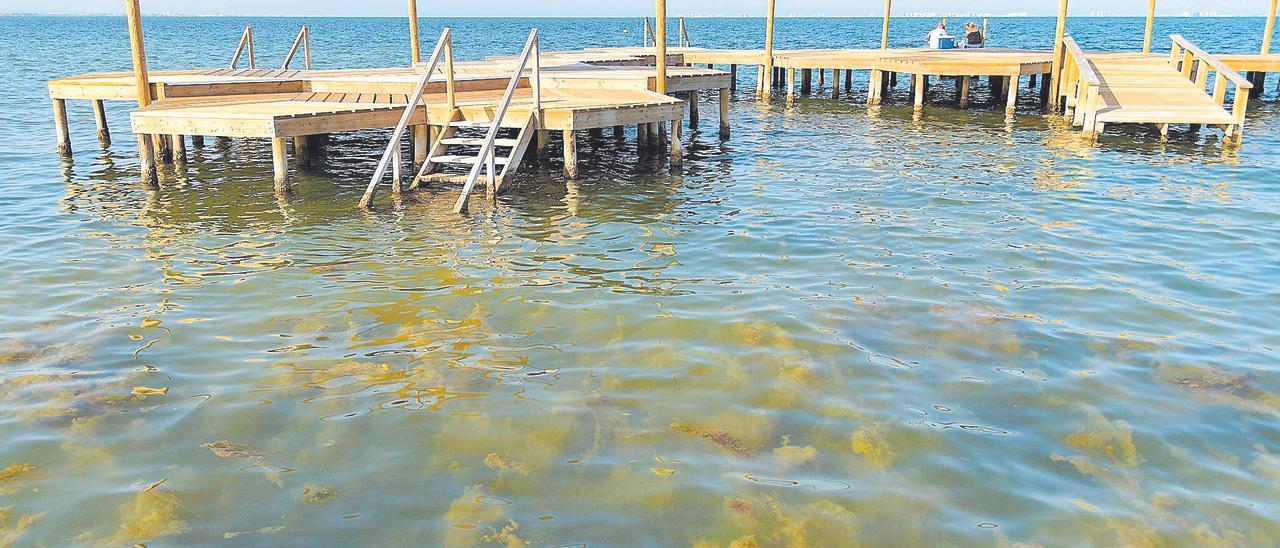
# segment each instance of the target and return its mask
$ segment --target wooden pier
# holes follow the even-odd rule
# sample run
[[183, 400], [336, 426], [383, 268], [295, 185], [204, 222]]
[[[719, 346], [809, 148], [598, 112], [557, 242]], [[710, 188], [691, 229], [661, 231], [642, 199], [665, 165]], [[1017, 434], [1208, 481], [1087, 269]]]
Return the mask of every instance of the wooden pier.
[[[1274, 17], [1269, 17], [1261, 54], [1214, 54], [1176, 34], [1170, 56], [1150, 53], [1155, 2], [1150, 3], [1143, 52], [1089, 52], [1064, 32], [1068, 0], [1061, 0], [1054, 51], [983, 48], [948, 50], [887, 47], [891, 0], [887, 0], [880, 48], [774, 50], [774, 0], [770, 0], [763, 50], [694, 47], [682, 19], [676, 48], [666, 46], [665, 0], [657, 0], [657, 24], [645, 23], [644, 46], [541, 52], [535, 28], [521, 54], [455, 63], [451, 31], [444, 31], [432, 55], [424, 61], [419, 47], [415, 0], [409, 0], [411, 59], [409, 66], [351, 70], [311, 70], [310, 30], [304, 25], [280, 68], [258, 68], [251, 26], [247, 26], [228, 68], [148, 71], [138, 0], [126, 0], [134, 72], [78, 75], [49, 81], [60, 155], [72, 155], [65, 101], [91, 100], [101, 147], [111, 143], [103, 101], [137, 101], [130, 128], [137, 136], [145, 187], [158, 188], [156, 164], [184, 164], [187, 137], [198, 147], [206, 136], [267, 139], [272, 143], [276, 190], [291, 193], [289, 144], [298, 167], [310, 165], [331, 133], [393, 128], [393, 135], [360, 204], [370, 206], [387, 171], [392, 174], [391, 193], [436, 182], [462, 183], [459, 212], [483, 171], [488, 195], [500, 193], [527, 153], [545, 157], [551, 131], [562, 133], [564, 174], [578, 176], [577, 131], [634, 126], [639, 148], [669, 150], [672, 167], [681, 166], [683, 125], [698, 126], [700, 95], [710, 92], [719, 102], [719, 138], [730, 138], [729, 109], [742, 66], [756, 67], [755, 94], [766, 101], [776, 92], [792, 102], [799, 95], [828, 94], [834, 99], [852, 98], [855, 76], [866, 82], [859, 99], [872, 106], [882, 103], [901, 79], [909, 82], [911, 103], [918, 112], [927, 106], [929, 86], [952, 79], [959, 109], [970, 107], [974, 78], [987, 77], [988, 103], [1001, 105], [1009, 118], [1016, 114], [1021, 90], [1034, 91], [1044, 112], [1064, 115], [1091, 140], [1111, 124], [1152, 124], [1167, 138], [1170, 124], [1221, 127], [1230, 143], [1240, 143], [1249, 99], [1261, 95], [1267, 72], [1280, 72], [1280, 54], [1269, 53]], [[288, 68], [301, 48], [307, 69]], [[248, 69], [237, 67], [247, 52]], [[416, 171], [406, 182], [405, 167]]]

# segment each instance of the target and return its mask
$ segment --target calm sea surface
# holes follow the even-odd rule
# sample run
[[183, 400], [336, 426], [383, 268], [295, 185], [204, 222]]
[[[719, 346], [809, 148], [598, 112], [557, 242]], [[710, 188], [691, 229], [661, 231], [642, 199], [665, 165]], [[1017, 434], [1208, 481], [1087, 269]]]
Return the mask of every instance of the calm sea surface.
[[[124, 19], [0, 17], [0, 423], [0, 545], [393, 544], [824, 546], [852, 544], [1271, 545], [1280, 534], [1280, 113], [1274, 90], [1250, 109], [1243, 147], [1223, 150], [1218, 132], [1175, 133], [1167, 144], [1149, 129], [1116, 127], [1090, 148], [1061, 121], [1037, 116], [1031, 96], [1008, 125], [999, 106], [961, 112], [940, 104], [913, 121], [904, 85], [882, 109], [863, 106], [866, 73], [857, 73], [854, 96], [758, 103], [746, 70], [731, 112], [734, 137], [718, 142], [712, 103], [679, 174], [611, 137], [582, 142], [582, 177], [566, 183], [555, 160], [491, 206], [463, 218], [447, 212], [451, 191], [367, 214], [353, 208], [386, 138], [382, 132], [343, 136], [320, 166], [296, 174], [294, 200], [275, 200], [266, 143], [208, 144], [154, 196], [141, 191], [126, 102], [107, 105], [116, 144], [99, 150], [88, 103], [70, 103], [75, 162], [57, 158], [45, 79], [85, 71], [129, 69]], [[393, 19], [150, 18], [145, 25], [152, 68], [226, 65], [244, 24], [254, 23], [261, 63], [278, 64], [301, 23], [310, 23], [319, 69], [406, 64], [406, 21]], [[639, 44], [639, 19], [431, 19], [423, 36], [453, 26], [460, 58], [517, 53], [530, 26], [540, 27], [546, 49]], [[872, 47], [879, 41], [877, 19], [783, 19], [777, 47]], [[1180, 32], [1214, 52], [1257, 50], [1263, 19], [1159, 19], [1157, 36]], [[1142, 19], [1073, 19], [1068, 28], [1089, 49], [1140, 47]], [[761, 20], [690, 20], [695, 46], [758, 47]], [[992, 46], [1050, 47], [1053, 19], [992, 19]], [[916, 45], [932, 21], [894, 20], [895, 45]]]

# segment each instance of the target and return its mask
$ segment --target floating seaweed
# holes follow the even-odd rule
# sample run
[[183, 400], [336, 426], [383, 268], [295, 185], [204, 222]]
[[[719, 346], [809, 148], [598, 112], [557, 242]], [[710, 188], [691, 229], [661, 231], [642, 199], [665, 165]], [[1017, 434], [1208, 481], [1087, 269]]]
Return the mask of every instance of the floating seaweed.
[[5, 548], [16, 545], [19, 539], [25, 534], [27, 530], [39, 520], [44, 513], [24, 515], [19, 515], [15, 521], [11, 507], [0, 507], [0, 546]]
[[312, 484], [307, 484], [304, 488], [300, 498], [303, 502], [312, 503], [326, 503], [336, 498], [339, 494], [338, 490], [332, 487], [328, 486]]
[[672, 423], [670, 427], [678, 431], [698, 436], [710, 441], [736, 456], [745, 457], [751, 457], [756, 455], [755, 451], [745, 446], [741, 440], [718, 428], [705, 429], [679, 423]]

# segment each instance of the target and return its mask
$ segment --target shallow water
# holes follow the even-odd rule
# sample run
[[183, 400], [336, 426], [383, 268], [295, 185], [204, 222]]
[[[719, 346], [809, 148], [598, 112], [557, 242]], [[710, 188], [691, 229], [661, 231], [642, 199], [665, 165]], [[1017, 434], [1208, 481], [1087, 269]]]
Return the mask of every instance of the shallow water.
[[[852, 97], [766, 104], [740, 94], [732, 106], [733, 139], [718, 142], [712, 104], [678, 174], [611, 137], [584, 140], [580, 180], [566, 183], [553, 161], [491, 207], [479, 203], [467, 218], [448, 214], [449, 191], [367, 214], [353, 208], [386, 136], [378, 132], [341, 137], [321, 166], [296, 174], [297, 198], [281, 204], [272, 195], [269, 151], [263, 142], [210, 143], [155, 196], [140, 190], [125, 103], [108, 104], [117, 144], [99, 151], [87, 104], [71, 103], [74, 163], [56, 157], [44, 78], [81, 71], [128, 69], [123, 20], [103, 18], [0, 18], [0, 56], [10, 78], [0, 99], [0, 250], [0, 510], [0, 545], [273, 543], [720, 545], [749, 538], [762, 545], [907, 544], [1270, 544], [1280, 533], [1280, 314], [1279, 114], [1273, 95], [1251, 108], [1243, 147], [1224, 150], [1215, 131], [1160, 140], [1151, 130], [1116, 128], [1094, 148], [1026, 101], [1012, 124], [997, 107], [961, 112], [939, 105], [914, 121], [903, 90], [881, 109], [862, 106], [865, 73]], [[636, 20], [430, 20], [424, 36], [452, 25], [462, 58], [515, 52], [533, 23], [549, 49], [638, 43]], [[404, 22], [390, 19], [311, 19], [318, 68], [403, 63]], [[245, 18], [147, 19], [149, 54], [155, 69], [226, 63]], [[875, 19], [780, 20], [779, 48], [875, 44]], [[1213, 51], [1253, 51], [1262, 19], [1161, 19], [1156, 34], [1238, 35]], [[1068, 28], [1089, 48], [1131, 48], [1140, 44], [1141, 19], [1079, 19]], [[695, 45], [757, 46], [758, 20], [690, 21]], [[1044, 47], [1051, 41], [1051, 19], [993, 19], [992, 45]], [[254, 20], [260, 59], [281, 59], [301, 19]], [[912, 44], [926, 20], [895, 20], [895, 44]]]

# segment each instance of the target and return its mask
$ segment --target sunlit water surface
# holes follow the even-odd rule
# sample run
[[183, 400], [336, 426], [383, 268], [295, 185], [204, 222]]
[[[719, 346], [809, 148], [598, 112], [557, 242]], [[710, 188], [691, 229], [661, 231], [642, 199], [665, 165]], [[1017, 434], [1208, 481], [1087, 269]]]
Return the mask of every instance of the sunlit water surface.
[[[1011, 124], [998, 107], [932, 107], [914, 121], [902, 89], [881, 109], [864, 107], [865, 73], [850, 96], [761, 104], [751, 97], [748, 70], [731, 110], [733, 139], [716, 139], [714, 105], [689, 141], [683, 170], [669, 175], [662, 157], [636, 154], [633, 135], [583, 139], [581, 178], [566, 183], [553, 159], [491, 207], [479, 201], [470, 217], [448, 214], [449, 191], [368, 213], [353, 208], [386, 134], [343, 135], [320, 165], [295, 174], [296, 198], [276, 201], [264, 142], [209, 143], [153, 197], [140, 189], [125, 102], [108, 105], [117, 144], [100, 151], [87, 104], [71, 103], [75, 159], [62, 164], [55, 154], [45, 78], [78, 72], [129, 68], [123, 20], [107, 18], [0, 18], [0, 54], [7, 80], [0, 98], [0, 273], [0, 544], [396, 543], [419, 544], [759, 545], [1078, 543], [1267, 545], [1280, 535], [1280, 261], [1280, 111], [1273, 102], [1254, 103], [1242, 148], [1223, 150], [1217, 130], [1160, 140], [1151, 130], [1117, 128], [1088, 148], [1060, 121], [1039, 116], [1029, 95]], [[547, 49], [638, 43], [636, 20], [466, 20], [429, 20], [424, 36], [452, 25], [461, 58], [515, 53], [528, 26], [539, 25]], [[405, 22], [392, 19], [311, 19], [317, 66], [328, 68], [404, 63]], [[247, 19], [148, 19], [148, 49], [154, 68], [223, 65]], [[875, 45], [879, 20], [781, 20], [778, 47]], [[1161, 19], [1156, 35], [1182, 32], [1214, 51], [1253, 51], [1262, 19]], [[1141, 19], [1084, 19], [1068, 27], [1087, 48], [1138, 47]], [[757, 20], [695, 20], [689, 26], [696, 45], [755, 47], [761, 30]], [[1050, 19], [993, 19], [992, 45], [1048, 47]], [[281, 59], [302, 19], [253, 20], [263, 64]], [[930, 22], [900, 19], [893, 42], [913, 46]]]

